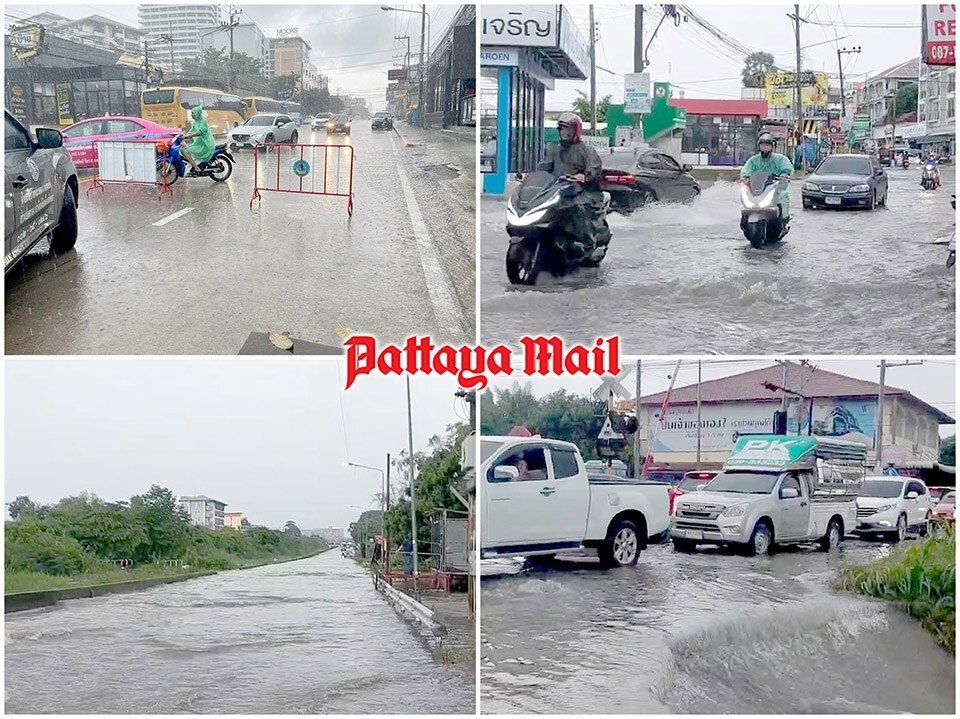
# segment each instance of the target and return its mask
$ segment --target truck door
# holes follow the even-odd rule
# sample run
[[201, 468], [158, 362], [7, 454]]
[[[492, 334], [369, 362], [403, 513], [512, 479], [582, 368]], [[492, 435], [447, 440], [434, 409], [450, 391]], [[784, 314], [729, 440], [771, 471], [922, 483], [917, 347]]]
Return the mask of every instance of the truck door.
[[[779, 490], [780, 521], [775, 530], [776, 539], [800, 539], [807, 535], [810, 511], [809, 500], [796, 472], [790, 472], [785, 474], [781, 480]], [[796, 490], [797, 496], [791, 498], [784, 496], [788, 489]]]
[[559, 446], [550, 446], [549, 453], [552, 467], [553, 481], [543, 488], [547, 492], [541, 505], [548, 516], [552, 541], [579, 544], [585, 536], [590, 502], [590, 487], [585, 468], [575, 449]]
[[487, 548], [534, 546], [550, 542], [553, 524], [546, 500], [553, 496], [554, 491], [546, 491], [546, 487], [554, 487], [547, 460], [547, 455], [543, 445], [526, 444], [509, 448], [492, 462], [484, 479], [484, 524], [487, 529], [486, 536], [482, 538], [482, 547]]

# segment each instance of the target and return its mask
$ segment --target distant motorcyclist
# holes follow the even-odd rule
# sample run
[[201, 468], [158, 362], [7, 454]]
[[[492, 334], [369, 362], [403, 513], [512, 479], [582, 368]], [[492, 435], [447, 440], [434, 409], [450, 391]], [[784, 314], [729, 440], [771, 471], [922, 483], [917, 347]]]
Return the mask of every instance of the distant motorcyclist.
[[610, 233], [602, 212], [603, 194], [599, 187], [602, 167], [599, 155], [595, 149], [581, 141], [583, 130], [581, 118], [573, 113], [563, 113], [558, 120], [560, 143], [549, 148], [546, 159], [538, 165], [538, 170], [549, 172], [559, 177], [569, 177], [582, 185], [582, 191], [573, 201], [582, 210], [576, 214], [577, 225], [570, 234], [583, 240], [574, 241], [568, 251], [569, 256], [590, 256], [598, 246], [609, 244]]
[[941, 183], [939, 160], [939, 154], [931, 152], [925, 163], [927, 165], [932, 165], [935, 178], [935, 183], [938, 187]]
[[[747, 160], [741, 170], [740, 177], [742, 181], [747, 182], [752, 175], [759, 173], [766, 173], [774, 177], [792, 177], [793, 171], [793, 164], [787, 156], [774, 152], [775, 141], [771, 133], [763, 132], [758, 138], [757, 144], [759, 152]], [[790, 221], [789, 200], [788, 190], [784, 189], [778, 197], [778, 204], [781, 210], [781, 218], [784, 234]]]

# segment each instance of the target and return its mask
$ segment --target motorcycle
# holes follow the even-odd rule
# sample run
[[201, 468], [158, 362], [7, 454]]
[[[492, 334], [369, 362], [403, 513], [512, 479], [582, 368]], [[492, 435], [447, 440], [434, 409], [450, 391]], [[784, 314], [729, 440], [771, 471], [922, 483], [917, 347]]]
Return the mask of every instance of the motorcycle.
[[783, 239], [789, 231], [789, 226], [785, 226], [781, 219], [781, 209], [778, 202], [779, 195], [787, 189], [789, 178], [768, 173], [756, 173], [741, 183], [741, 199], [742, 205], [741, 228], [745, 236], [754, 248], [760, 249], [766, 244], [773, 244]]
[[901, 163], [903, 169], [908, 169], [910, 164], [908, 156], [904, 155], [904, 156]]
[[935, 166], [931, 163], [927, 163], [924, 167], [921, 181], [921, 185], [924, 190], [935, 190], [939, 183]]
[[172, 143], [158, 143], [158, 152], [157, 163], [158, 180], [162, 180], [165, 173], [167, 185], [172, 185], [181, 177], [209, 177], [217, 182], [225, 182], [232, 174], [235, 160], [227, 148], [226, 144], [217, 145], [213, 155], [208, 161], [199, 164], [199, 173], [188, 172], [189, 163], [182, 157], [183, 134], [179, 133]]
[[610, 232], [606, 217], [610, 210], [610, 194], [604, 191], [601, 221], [607, 237], [599, 236], [596, 249], [587, 257], [570, 257], [571, 242], [578, 240], [566, 230], [575, 222], [574, 215], [585, 210], [573, 201], [582, 191], [581, 185], [569, 177], [556, 177], [549, 172], [535, 171], [523, 176], [520, 184], [508, 201], [506, 229], [510, 238], [506, 258], [506, 270], [509, 281], [516, 285], [534, 285], [540, 272], [547, 271], [558, 278], [579, 267], [597, 267], [606, 255]]

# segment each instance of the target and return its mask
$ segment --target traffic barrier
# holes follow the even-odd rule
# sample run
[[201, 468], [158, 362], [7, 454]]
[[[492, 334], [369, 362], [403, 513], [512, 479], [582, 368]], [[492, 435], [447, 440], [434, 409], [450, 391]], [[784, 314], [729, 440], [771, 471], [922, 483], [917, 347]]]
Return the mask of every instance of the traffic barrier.
[[254, 200], [262, 200], [261, 192], [281, 192], [294, 194], [319, 195], [346, 197], [348, 217], [353, 215], [353, 174], [355, 153], [352, 145], [271, 144], [259, 146], [263, 149], [254, 151], [254, 187], [250, 203], [251, 211]]
[[124, 141], [100, 141], [90, 144], [96, 148], [97, 160], [97, 171], [90, 186], [87, 190], [87, 196], [93, 189], [100, 189], [103, 193], [106, 184], [135, 185], [148, 185], [160, 188], [158, 202], [164, 194], [174, 194], [166, 179], [166, 173], [157, 172], [157, 160], [160, 146], [164, 145], [164, 141], [148, 140], [126, 140]]

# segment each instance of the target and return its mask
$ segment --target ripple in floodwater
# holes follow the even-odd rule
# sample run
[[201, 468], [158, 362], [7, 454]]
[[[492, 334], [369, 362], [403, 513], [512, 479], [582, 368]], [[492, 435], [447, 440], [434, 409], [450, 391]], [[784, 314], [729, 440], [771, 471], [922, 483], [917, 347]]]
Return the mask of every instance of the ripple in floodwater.
[[481, 713], [746, 713], [955, 713], [955, 662], [913, 619], [885, 604], [831, 591], [829, 586], [843, 563], [866, 562], [886, 551], [885, 546], [850, 540], [838, 554], [828, 555], [805, 549], [791, 550], [770, 558], [747, 558], [709, 549], [693, 554], [677, 554], [667, 544], [648, 548], [636, 568], [605, 571], [590, 563], [570, 562], [557, 569], [484, 580], [482, 586]]
[[792, 183], [793, 228], [781, 246], [754, 251], [739, 231], [740, 206], [735, 184], [712, 184], [692, 205], [653, 205], [628, 216], [611, 215], [612, 238], [609, 254], [599, 269], [579, 272], [561, 279], [546, 279], [535, 288], [516, 289], [507, 283], [504, 267], [506, 243], [502, 202], [487, 198], [481, 205], [481, 308], [483, 340], [487, 343], [512, 342], [525, 333], [559, 334], [572, 341], [589, 342], [599, 335], [619, 334], [628, 354], [809, 352], [850, 354], [887, 352], [953, 354], [955, 347], [955, 273], [945, 267], [946, 248], [931, 243], [954, 232], [954, 213], [949, 204], [955, 176], [951, 168], [940, 191], [924, 192], [914, 172], [890, 173], [890, 207], [868, 212], [800, 210], [800, 181]]
[[327, 553], [308, 560], [219, 575], [158, 587], [137, 593], [67, 601], [48, 609], [7, 615], [5, 622], [5, 713], [109, 714], [232, 713], [326, 713], [349, 714], [402, 713], [474, 713], [475, 687], [434, 660], [432, 654], [376, 592], [363, 571], [337, 553]]

